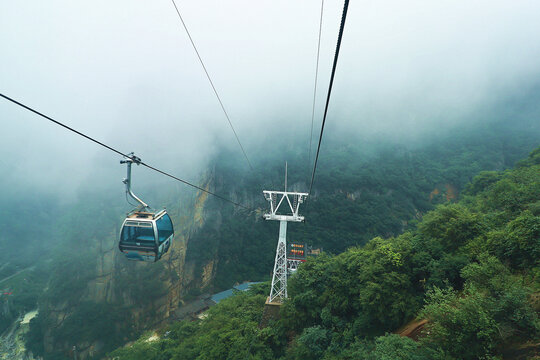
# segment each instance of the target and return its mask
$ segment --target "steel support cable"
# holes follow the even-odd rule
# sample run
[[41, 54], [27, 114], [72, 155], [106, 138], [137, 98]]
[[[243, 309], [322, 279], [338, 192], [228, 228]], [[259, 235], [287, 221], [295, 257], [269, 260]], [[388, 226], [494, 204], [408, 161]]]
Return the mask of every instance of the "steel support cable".
[[322, 27], [323, 16], [324, 0], [321, 0], [320, 22], [319, 25], [318, 43], [317, 50], [316, 66], [315, 75], [314, 88], [313, 99], [312, 112], [311, 123], [310, 138], [308, 158], [308, 166], [311, 167], [312, 142], [313, 134], [314, 114], [315, 110], [316, 96], [317, 91], [318, 73], [319, 66], [320, 50]]
[[330, 98], [338, 59], [341, 44], [346, 18], [349, 2], [349, 0], [345, 0], [343, 10], [339, 33], [336, 48], [330, 80], [324, 113], [321, 128], [315, 160], [312, 175], [309, 190], [310, 195], [311, 193], [315, 176], [320, 150], [324, 129], [327, 115]]
[[216, 197], [222, 200], [230, 203], [236, 206], [237, 206], [250, 210], [247, 206], [240, 204], [222, 196], [207, 190], [203, 188], [188, 182], [175, 176], [163, 171], [143, 162], [140, 164], [146, 167], [159, 173], [164, 175], [181, 182], [185, 184], [195, 188], [208, 194]]
[[38, 111], [15, 100], [1, 93], [0, 96], [1, 97], [19, 106], [44, 118], [58, 125], [83, 137], [124, 157], [131, 159], [136, 163], [144, 166], [152, 170], [176, 180], [201, 191], [235, 205], [249, 210], [249, 208], [243, 205], [226, 198], [182, 179], [163, 171], [141, 161], [137, 157], [126, 154], [89, 136], [50, 117]]
[[193, 47], [200, 62], [205, 73], [216, 96], [220, 105], [231, 128], [245, 158], [251, 170], [253, 170], [251, 163], [244, 149], [236, 132], [228, 114], [220, 97], [218, 93], [203, 61], [200, 55], [188, 29], [174, 0], [171, 0], [175, 8], [179, 18], [187, 34], [192, 46]]

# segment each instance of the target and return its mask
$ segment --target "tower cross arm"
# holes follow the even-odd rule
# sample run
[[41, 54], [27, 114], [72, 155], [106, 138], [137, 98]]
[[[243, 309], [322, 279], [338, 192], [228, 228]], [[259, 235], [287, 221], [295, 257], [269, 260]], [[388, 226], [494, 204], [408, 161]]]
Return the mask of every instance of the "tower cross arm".
[[267, 194], [269, 195], [273, 194], [292, 195], [299, 195], [305, 197], [306, 197], [310, 194], [308, 193], [295, 192], [279, 191], [273, 191], [263, 190], [263, 192], [267, 198], [268, 200]]
[[[263, 214], [266, 220], [272, 220], [301, 222], [304, 221], [304, 217], [299, 215], [299, 207], [300, 205], [308, 195], [308, 193], [281, 191], [274, 191], [262, 190], [266, 200], [270, 201], [270, 213]], [[284, 202], [288, 205], [288, 210], [286, 214], [279, 214], [278, 211]], [[293, 201], [290, 201], [292, 197]]]

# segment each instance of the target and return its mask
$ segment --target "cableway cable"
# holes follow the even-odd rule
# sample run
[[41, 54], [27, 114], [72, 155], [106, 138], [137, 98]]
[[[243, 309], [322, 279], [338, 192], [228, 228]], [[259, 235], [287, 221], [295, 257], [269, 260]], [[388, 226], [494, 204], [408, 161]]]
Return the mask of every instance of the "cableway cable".
[[200, 62], [206, 75], [215, 94], [221, 107], [230, 126], [234, 134], [244, 156], [251, 170], [253, 170], [251, 163], [244, 149], [236, 132], [228, 114], [212, 80], [202, 59], [199, 53], [192, 37], [188, 29], [174, 0], [171, 0], [175, 8], [179, 18], [186, 32]]
[[136, 163], [144, 166], [152, 170], [176, 180], [201, 191], [235, 205], [250, 210], [247, 206], [243, 205], [217, 194], [175, 176], [150, 165], [143, 162], [138, 158], [122, 152], [79, 131], [60, 122], [36, 110], [13, 99], [1, 93], [0, 96], [1, 97], [19, 106], [44, 118], [58, 125], [83, 137], [124, 157], [132, 160]]
[[310, 138], [308, 158], [308, 166], [311, 167], [312, 142], [313, 136], [313, 130], [314, 118], [316, 98], [317, 89], [318, 75], [319, 64], [320, 52], [320, 48], [322, 28], [323, 14], [324, 4], [324, 0], [321, 0], [321, 8], [320, 15], [319, 32], [318, 39], [317, 54], [315, 74], [314, 87], [313, 99], [312, 112], [311, 123]]
[[334, 79], [338, 58], [345, 24], [346, 18], [349, 2], [349, 0], [345, 0], [343, 10], [340, 28], [339, 32], [333, 64], [328, 91], [321, 129], [318, 144], [310, 185], [309, 190], [309, 194], [311, 194], [315, 176], [318, 161], [322, 139], [326, 120], [330, 98]]

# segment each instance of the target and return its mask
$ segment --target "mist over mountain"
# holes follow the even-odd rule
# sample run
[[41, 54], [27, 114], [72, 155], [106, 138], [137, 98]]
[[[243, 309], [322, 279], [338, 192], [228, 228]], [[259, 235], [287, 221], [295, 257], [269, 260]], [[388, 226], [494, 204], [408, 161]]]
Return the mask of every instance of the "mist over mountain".
[[[76, 4], [58, 0], [51, 3], [32, 2], [6, 4], [0, 16], [0, 46], [4, 49], [0, 69], [2, 92], [124, 151], [135, 151], [143, 160], [195, 180], [210, 158], [224, 145], [239, 149], [171, 3], [131, 2]], [[491, 118], [491, 113], [499, 113], [508, 99], [538, 98], [538, 91], [532, 91], [539, 78], [537, 63], [540, 47], [534, 36], [540, 29], [535, 17], [538, 5], [533, 1], [449, 2], [434, 4], [391, 2], [381, 4], [351, 4], [330, 110], [327, 135], [337, 132], [361, 136], [416, 140], [453, 127]], [[320, 5], [305, 0], [292, 3], [285, 1], [261, 2], [256, 7], [237, 0], [226, 5], [214, 0], [202, 9], [199, 4], [187, 2], [179, 5], [242, 142], [250, 154], [285, 131], [295, 134], [295, 142], [308, 143], [310, 126]], [[52, 192], [73, 193], [91, 177], [94, 184], [114, 183], [121, 171], [114, 156], [2, 100], [0, 110], [5, 133], [0, 148], [4, 156], [1, 162], [15, 183]], [[327, 3], [324, 10], [315, 129], [319, 129], [342, 4]], [[157, 176], [141, 174], [139, 181], [159, 181]]]
[[[155, 264], [133, 264], [120, 255], [117, 248], [118, 231], [124, 214], [131, 208], [125, 201], [121, 181], [110, 187], [81, 189], [77, 198], [66, 203], [61, 197], [42, 197], [33, 192], [24, 197], [5, 197], [15, 217], [3, 216], [6, 231], [0, 239], [3, 249], [2, 262], [10, 264], [1, 270], [5, 277], [24, 271], [6, 284], [16, 293], [6, 320], [12, 319], [19, 312], [32, 310], [37, 304], [41, 312], [31, 324], [27, 346], [35, 353], [50, 356], [66, 356], [75, 343], [82, 357], [109, 351], [154, 326], [158, 327], [176, 319], [176, 311], [201, 294], [218, 292], [239, 282], [267, 280], [274, 259], [277, 225], [260, 220], [260, 214], [268, 207], [261, 195], [262, 188], [283, 188], [284, 160], [289, 162], [289, 189], [305, 192], [310, 175], [304, 147], [297, 147], [286, 137], [276, 144], [281, 148], [284, 158], [270, 156], [253, 163], [257, 171], [246, 170], [241, 156], [232, 149], [224, 149], [212, 160], [198, 182], [210, 190], [248, 206], [250, 210], [239, 209], [218, 199], [165, 182], [159, 186], [140, 184], [136, 192], [156, 207], [166, 206], [174, 221], [177, 234], [169, 257]], [[342, 139], [328, 137], [313, 194], [302, 211], [308, 223], [289, 227], [289, 241], [305, 242], [335, 255], [353, 246], [361, 246], [375, 236], [391, 237], [413, 228], [418, 220], [437, 204], [456, 201], [470, 180], [481, 170], [501, 171], [511, 167], [538, 143], [538, 127], [536, 121], [523, 121], [518, 123], [494, 122], [486, 126], [474, 125], [434, 136], [410, 146], [374, 139], [360, 143], [343, 144]], [[25, 216], [32, 216], [33, 226], [28, 228]], [[18, 239], [20, 246], [11, 247], [12, 239]], [[21, 275], [30, 280], [21, 283]], [[135, 168], [137, 174], [143, 169]]]
[[[128, 261], [118, 249], [121, 223], [132, 208], [121, 180], [127, 175], [121, 157], [0, 97], [0, 358], [60, 360], [72, 358], [211, 359], [435, 359], [518, 358], [538, 353], [538, 220], [538, 149], [540, 138], [539, 2], [528, 0], [406, 2], [350, 3], [313, 189], [301, 210], [307, 222], [289, 226], [288, 239], [323, 251], [291, 278], [291, 295], [272, 320], [263, 316], [276, 253], [278, 225], [261, 219], [268, 206], [261, 190], [283, 190], [286, 162], [289, 190], [308, 192], [344, 3], [276, 0], [253, 3], [241, 0], [196, 2], [98, 1], [83, 3], [60, 0], [32, 1], [3, 3], [0, 13], [0, 92], [124, 153], [135, 152], [144, 162], [244, 206], [240, 207], [141, 166], [133, 165], [133, 191], [155, 209], [166, 208], [176, 231], [170, 250], [160, 261], [151, 264]], [[263, 283], [210, 309], [205, 320], [183, 321], [193, 308], [213, 294], [249, 280]], [[204, 70], [175, 9], [177, 5], [204, 64]], [[230, 125], [204, 71], [208, 73], [230, 119]], [[463, 328], [463, 336], [453, 332], [444, 315]], [[321, 23], [320, 57], [317, 61], [319, 19]], [[250, 161], [245, 159], [235, 134]]]

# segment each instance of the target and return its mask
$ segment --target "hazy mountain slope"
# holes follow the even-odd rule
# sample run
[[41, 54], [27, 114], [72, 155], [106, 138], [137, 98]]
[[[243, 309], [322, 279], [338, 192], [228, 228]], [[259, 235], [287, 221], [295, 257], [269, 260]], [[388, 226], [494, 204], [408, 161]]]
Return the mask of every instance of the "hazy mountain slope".
[[[262, 187], [281, 187], [283, 164], [279, 159], [257, 156], [256, 172], [249, 173], [240, 159], [225, 151], [214, 162], [204, 176], [203, 186], [247, 205], [254, 211], [240, 210], [209, 196], [187, 192], [183, 194], [171, 190], [169, 198], [165, 203], [172, 214], [177, 232], [173, 251], [157, 264], [136, 264], [128, 262], [117, 253], [116, 242], [123, 211], [119, 194], [95, 193], [82, 194], [78, 203], [55, 219], [54, 226], [59, 243], [52, 253], [46, 291], [39, 299], [40, 314], [32, 323], [28, 340], [29, 348], [50, 358], [68, 356], [73, 346], [77, 346], [81, 357], [100, 354], [128, 341], [144, 330], [165, 323], [185, 298], [206, 291], [217, 291], [244, 280], [263, 280], [269, 277], [275, 252], [278, 225], [262, 221], [260, 216], [267, 206], [261, 194]], [[439, 135], [412, 146], [396, 145], [388, 141], [346, 145], [330, 137], [325, 143], [313, 196], [302, 210], [308, 223], [290, 226], [289, 239], [307, 242], [336, 254], [352, 246], [363, 244], [372, 237], [397, 235], [411, 226], [436, 204], [458, 195], [464, 184], [479, 170], [502, 170], [529, 151], [538, 141], [538, 124], [507, 128], [501, 124], [483, 128], [473, 127], [459, 132]], [[290, 165], [289, 187], [305, 191], [309, 174], [305, 150], [285, 144], [282, 149]]]
[[[414, 146], [395, 145], [389, 142], [344, 144], [331, 138], [325, 143], [313, 192], [301, 211], [306, 218], [306, 224], [292, 224], [288, 229], [288, 240], [308, 243], [332, 253], [339, 253], [351, 246], [358, 246], [375, 236], [389, 237], [400, 234], [436, 204], [458, 198], [461, 190], [480, 170], [502, 170], [510, 167], [539, 143], [540, 131], [533, 121], [510, 126], [500, 123], [459, 129], [452, 133], [440, 134]], [[189, 286], [196, 292], [208, 284], [199, 282], [203, 273], [212, 272], [216, 289], [228, 288], [236, 282], [267, 277], [273, 266], [279, 224], [261, 220], [261, 214], [269, 208], [262, 195], [262, 188], [283, 188], [284, 163], [267, 160], [261, 162], [254, 173], [246, 170], [238, 159], [225, 152], [214, 164], [213, 185], [218, 193], [228, 194], [258, 211], [252, 212], [232, 208], [229, 204], [210, 198], [206, 208], [207, 218], [204, 225], [187, 246], [187, 262], [193, 265], [197, 275], [192, 277], [196, 281]], [[304, 149], [282, 147], [287, 150], [289, 166], [289, 189], [306, 192], [310, 175]]]
[[[502, 172], [483, 172], [474, 178], [461, 202], [442, 204], [426, 214], [415, 229], [387, 239], [376, 237], [362, 247], [353, 247], [338, 255], [324, 255], [308, 260], [289, 281], [290, 298], [281, 308], [281, 318], [263, 329], [259, 327], [267, 288], [261, 287], [223, 301], [208, 312], [208, 316], [201, 321], [176, 323], [169, 328], [166, 338], [152, 342], [141, 340], [132, 345], [113, 352], [109, 357], [117, 359], [368, 359], [496, 359], [502, 355], [523, 358], [537, 353], [540, 334], [539, 305], [531, 295], [540, 291], [539, 273], [540, 257], [540, 148], [536, 148], [526, 160], [519, 162], [515, 169]], [[415, 316], [428, 321], [418, 341], [390, 333]]]

